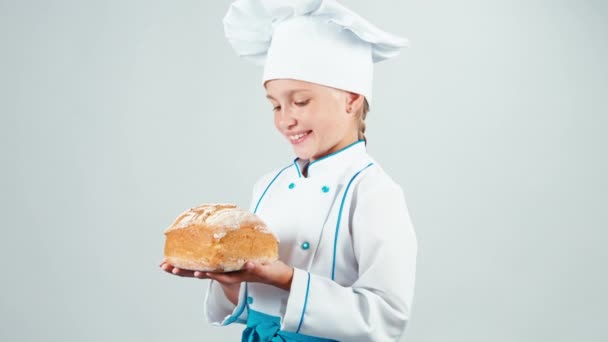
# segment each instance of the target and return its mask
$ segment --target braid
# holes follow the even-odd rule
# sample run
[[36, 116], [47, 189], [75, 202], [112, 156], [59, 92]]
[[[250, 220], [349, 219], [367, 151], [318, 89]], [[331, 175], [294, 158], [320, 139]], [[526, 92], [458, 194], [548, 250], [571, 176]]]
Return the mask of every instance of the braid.
[[360, 111], [359, 112], [357, 116], [358, 116], [359, 120], [359, 126], [358, 139], [360, 140], [364, 140], [365, 144], [367, 144], [367, 140], [365, 136], [366, 126], [365, 121], [367, 114], [369, 111], [369, 105], [366, 99], [365, 99]]

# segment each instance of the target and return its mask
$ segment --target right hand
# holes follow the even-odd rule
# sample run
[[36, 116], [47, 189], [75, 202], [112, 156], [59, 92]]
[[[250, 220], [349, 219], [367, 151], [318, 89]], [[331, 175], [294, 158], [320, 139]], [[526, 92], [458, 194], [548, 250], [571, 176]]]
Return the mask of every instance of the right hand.
[[[184, 277], [191, 277], [201, 279], [212, 279], [208, 276], [208, 272], [196, 271], [187, 270], [178, 268], [170, 264], [164, 259], [159, 266], [168, 273], [179, 276]], [[237, 305], [240, 288], [240, 283], [234, 284], [230, 284], [217, 281], [221, 285], [225, 295], [233, 304]]]
[[186, 270], [175, 267], [167, 262], [166, 260], [163, 260], [160, 265], [161, 268], [168, 273], [170, 273], [178, 276], [187, 277], [195, 277], [201, 279], [209, 279], [205, 272]]

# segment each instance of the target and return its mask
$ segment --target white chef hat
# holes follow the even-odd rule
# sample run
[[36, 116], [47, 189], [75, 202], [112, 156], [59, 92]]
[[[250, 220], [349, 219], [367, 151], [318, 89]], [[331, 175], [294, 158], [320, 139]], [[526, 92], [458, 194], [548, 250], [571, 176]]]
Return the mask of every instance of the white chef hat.
[[383, 31], [373, 25], [357, 14], [333, 0], [238, 0], [233, 2], [223, 20], [226, 37], [238, 55], [257, 64], [264, 65], [263, 82], [274, 79], [294, 79], [315, 83], [361, 94], [371, 103], [372, 93], [373, 63], [397, 56], [401, 47], [407, 46], [407, 40]]

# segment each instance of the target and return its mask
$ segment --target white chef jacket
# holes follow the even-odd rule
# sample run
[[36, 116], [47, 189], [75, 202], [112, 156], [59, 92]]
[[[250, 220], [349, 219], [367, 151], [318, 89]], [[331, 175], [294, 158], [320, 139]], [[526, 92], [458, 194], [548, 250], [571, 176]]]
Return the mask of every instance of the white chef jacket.
[[310, 163], [305, 178], [301, 171], [307, 161], [297, 159], [288, 166], [265, 175], [254, 186], [251, 208], [279, 237], [279, 259], [295, 269], [290, 291], [259, 283], [243, 283], [240, 288], [239, 301], [236, 306], [229, 301], [216, 281], [210, 280], [205, 302], [205, 313], [209, 322], [216, 325], [226, 325], [234, 322], [245, 323], [249, 309], [280, 317], [282, 330], [342, 341], [394, 341], [401, 336], [410, 317], [414, 292], [417, 249], [417, 240], [402, 190], [367, 153], [364, 142], [358, 141], [337, 152]]

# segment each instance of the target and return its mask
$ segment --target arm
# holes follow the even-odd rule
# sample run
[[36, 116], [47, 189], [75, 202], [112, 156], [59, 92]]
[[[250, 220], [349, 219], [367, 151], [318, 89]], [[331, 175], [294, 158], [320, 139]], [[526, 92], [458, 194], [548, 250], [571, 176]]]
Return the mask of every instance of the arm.
[[[205, 299], [206, 315], [210, 323], [220, 324], [226, 316], [233, 312], [238, 303], [240, 291], [240, 283], [223, 283], [210, 280], [207, 293]], [[163, 260], [160, 266], [165, 272], [182, 277], [205, 279], [212, 279], [209, 273], [198, 271], [185, 270], [175, 267]]]
[[204, 301], [205, 310], [204, 310], [207, 321], [214, 325], [226, 325], [235, 321], [243, 323], [246, 319], [246, 314], [245, 310], [241, 310], [241, 306], [239, 305], [239, 299], [244, 300], [245, 295], [241, 288], [240, 283], [236, 284], [229, 289], [231, 290], [225, 291], [226, 285], [223, 284], [215, 280], [210, 280], [208, 284], [207, 291]]
[[[263, 264], [251, 262], [247, 262], [244, 269], [238, 272], [222, 273], [205, 273], [205, 276], [212, 279], [209, 285], [205, 302], [207, 318], [209, 322], [215, 325], [226, 325], [235, 321], [241, 323], [245, 323], [247, 315], [244, 309], [247, 294], [245, 282], [255, 282], [264, 283], [270, 285], [289, 291], [291, 285], [294, 272], [293, 268], [278, 260], [271, 263]], [[221, 286], [227, 287], [234, 286], [240, 286], [240, 290], [238, 294], [238, 299], [235, 303], [228, 300], [229, 295], [225, 295], [220, 292]]]
[[365, 187], [359, 189], [352, 218], [352, 235], [354, 252], [358, 262], [358, 279], [349, 287], [345, 287], [326, 277], [315, 275], [299, 269], [295, 269], [291, 290], [281, 328], [288, 331], [338, 340], [353, 341], [385, 341], [396, 340], [402, 335], [410, 314], [414, 288], [417, 243], [402, 191], [397, 185], [389, 184], [378, 188]]
[[[230, 324], [236, 321], [242, 323], [246, 322], [247, 313], [244, 309], [247, 295], [246, 290], [246, 284], [241, 283], [248, 281], [249, 272], [245, 270], [240, 272], [233, 272], [226, 274], [205, 273], [203, 277], [211, 279], [209, 283], [204, 302], [205, 312], [208, 322], [215, 325], [225, 325]], [[262, 187], [268, 183], [270, 175], [265, 175], [254, 185], [251, 200], [249, 207], [249, 211], [253, 212], [262, 193]], [[254, 268], [257, 272], [260, 268]]]

